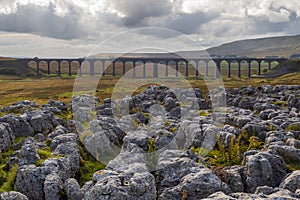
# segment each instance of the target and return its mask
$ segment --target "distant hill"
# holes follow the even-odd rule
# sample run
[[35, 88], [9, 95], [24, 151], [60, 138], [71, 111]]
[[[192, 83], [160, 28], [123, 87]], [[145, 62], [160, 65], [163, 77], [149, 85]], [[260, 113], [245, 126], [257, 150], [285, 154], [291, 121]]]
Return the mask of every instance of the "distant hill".
[[300, 59], [291, 59], [293, 60], [288, 60], [284, 62], [280, 65], [279, 65], [274, 69], [265, 74], [265, 76], [270, 77], [277, 77], [285, 74], [294, 73], [299, 73], [300, 71]]
[[224, 56], [225, 55], [233, 55], [253, 57], [277, 56], [282, 57], [289, 57], [294, 54], [300, 54], [300, 35], [296, 35], [294, 36], [290, 36], [274, 37], [264, 38], [252, 39], [230, 42], [232, 43], [228, 43], [218, 46], [206, 50], [211, 54], [220, 55]]
[[19, 62], [18, 60], [14, 59], [0, 59], [0, 75], [7, 75], [25, 77], [30, 77], [35, 75], [36, 74], [34, 70], [27, 66]]
[[[116, 58], [121, 56], [131, 58], [129, 57], [134, 57], [149, 58], [149, 59], [158, 57], [163, 58], [175, 58], [182, 57], [180, 58], [199, 57], [208, 57], [207, 51], [211, 56], [236, 56], [259, 57], [273, 56], [284, 57], [288, 57], [288, 58], [292, 55], [296, 55], [300, 56], [300, 35], [291, 36], [273, 37], [265, 38], [251, 39], [236, 41], [207, 49], [206, 51], [201, 50], [197, 51], [187, 51], [164, 53], [128, 53], [123, 55], [116, 53], [111, 53], [99, 54], [89, 57], [92, 58]], [[11, 75], [23, 77], [27, 77], [34, 76], [36, 72], [33, 69], [18, 62], [18, 59], [15, 58], [3, 57], [0, 56], [0, 75]], [[298, 71], [300, 65], [299, 61], [294, 63], [287, 63], [283, 66], [288, 66], [289, 70], [285, 69], [286, 70], [280, 69], [281, 73], [288, 73], [292, 71]]]
[[289, 57], [294, 54], [298, 54], [300, 57], [300, 34], [295, 36], [289, 36], [273, 37], [263, 38], [251, 39], [236, 41], [229, 43], [222, 44], [222, 45], [210, 48], [205, 51], [183, 51], [172, 53], [128, 53], [125, 55], [110, 53], [112, 54], [98, 54], [92, 57], [102, 58], [103, 57], [139, 57], [145, 57], [149, 58], [158, 57], [178, 57], [178, 56], [186, 58], [193, 57], [200, 57], [202, 54], [205, 58], [208, 54], [212, 56], [214, 55], [223, 56], [237, 56], [260, 57], [272, 56], [285, 57]]

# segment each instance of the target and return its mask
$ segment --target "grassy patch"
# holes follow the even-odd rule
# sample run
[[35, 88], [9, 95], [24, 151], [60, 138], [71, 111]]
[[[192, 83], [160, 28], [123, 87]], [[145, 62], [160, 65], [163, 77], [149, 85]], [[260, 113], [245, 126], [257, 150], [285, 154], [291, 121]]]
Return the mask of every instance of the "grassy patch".
[[289, 125], [286, 129], [286, 131], [300, 131], [300, 127], [299, 124], [295, 123], [293, 123]]
[[56, 114], [54, 115], [64, 120], [65, 123], [68, 119], [69, 120], [73, 119], [73, 115], [71, 111], [69, 109], [66, 111], [64, 110], [60, 113], [62, 114]]
[[269, 103], [272, 103], [270, 104], [276, 105], [280, 107], [282, 107], [286, 106], [287, 102], [285, 101], [273, 101]]
[[[199, 156], [202, 157], [206, 156], [209, 152], [206, 150], [200, 147], [201, 148], [195, 148], [193, 145], [190, 149], [191, 151], [195, 153]], [[198, 162], [200, 163], [200, 159]]]
[[18, 144], [22, 142], [26, 139], [28, 138], [24, 136], [20, 137], [16, 137], [14, 140], [14, 144]]
[[270, 131], [276, 131], [277, 130], [275, 126], [271, 124], [269, 124]]
[[131, 119], [131, 122], [134, 128], [137, 129], [139, 126], [139, 124], [137, 120], [135, 119]]
[[105, 165], [102, 163], [98, 161], [91, 155], [90, 155], [82, 144], [81, 143], [79, 147], [81, 158], [82, 158], [80, 164], [80, 171], [78, 177], [78, 179], [80, 186], [83, 186], [85, 182], [92, 180], [93, 174], [97, 171], [105, 168]]
[[155, 167], [157, 163], [158, 159], [158, 155], [156, 154], [156, 150], [157, 150], [154, 146], [154, 139], [150, 139], [148, 140], [147, 159], [146, 164], [149, 170], [151, 170], [155, 169]]
[[246, 140], [243, 139], [243, 134], [242, 136], [241, 134], [238, 138], [233, 137], [231, 138], [229, 146], [226, 148], [222, 142], [220, 136], [218, 139], [217, 146], [211, 151], [210, 151], [208, 155], [211, 165], [214, 166], [220, 167], [221, 166], [225, 166], [240, 165], [242, 161], [242, 155], [247, 151], [251, 149], [262, 149], [264, 145], [264, 143], [256, 140], [255, 137], [251, 136], [244, 137], [245, 138], [250, 138]]
[[202, 110], [200, 110], [198, 114], [200, 115], [198, 116], [202, 116], [207, 117], [208, 115], [208, 113], [206, 111]]
[[[14, 152], [15, 151], [11, 148], [1, 152], [0, 155], [0, 192], [10, 191], [13, 190], [13, 186], [15, 181], [16, 174], [18, 169], [18, 165], [16, 164], [10, 169], [8, 165], [7, 164], [8, 161], [11, 154], [12, 155]], [[17, 144], [21, 142], [26, 138], [24, 137], [18, 137], [14, 139], [14, 144]]]
[[84, 131], [81, 135], [80, 133], [80, 140], [83, 141], [88, 137], [93, 135], [93, 133], [89, 130]]
[[171, 123], [169, 122], [171, 121], [165, 120], [165, 126], [170, 126]]
[[46, 159], [51, 158], [60, 158], [63, 156], [56, 155], [52, 155], [49, 147], [48, 147], [44, 149], [38, 149], [37, 152], [40, 157], [40, 161], [39, 159], [35, 164], [37, 166], [41, 166]]
[[[65, 78], [63, 77], [52, 76], [48, 77], [36, 78], [11, 79], [11, 77], [5, 76], [0, 76], [1, 82], [0, 94], [2, 97], [0, 100], [0, 105], [8, 105], [14, 102], [24, 100], [26, 99], [34, 101], [40, 104], [47, 103], [49, 99], [60, 100], [68, 103], [73, 94], [73, 88], [75, 81], [75, 76]], [[277, 78], [246, 78], [248, 79], [238, 78], [232, 74], [232, 78], [223, 77], [223, 83], [226, 88], [236, 88], [247, 85], [258, 86], [264, 85], [291, 84], [299, 84], [300, 74], [299, 72], [284, 75]], [[129, 78], [127, 87], [118, 88], [115, 90], [114, 86], [118, 81], [118, 77], [110, 77], [112, 76], [103, 77], [98, 81], [99, 76], [93, 76], [86, 80], [85, 85], [86, 88], [94, 88], [95, 80], [97, 80], [98, 85], [96, 89], [96, 96], [102, 99], [111, 97], [112, 91], [118, 96], [126, 94], [133, 89], [136, 81]], [[205, 81], [198, 78], [189, 78], [188, 82], [194, 87], [200, 88], [204, 95], [206, 95], [208, 91], [207, 84], [211, 84], [213, 87], [214, 81], [209, 80]], [[183, 87], [184, 84], [182, 84], [177, 80], [172, 77], [169, 81], [172, 81], [176, 87]], [[134, 91], [134, 94], [139, 93], [147, 87], [141, 87]], [[152, 79], [145, 78], [145, 82], [149, 81], [154, 83], [156, 82]], [[135, 79], [138, 81], [141, 79]]]
[[14, 189], [14, 185], [18, 169], [18, 165], [16, 163], [12, 168], [12, 169], [6, 172], [4, 171], [2, 167], [1, 166], [0, 175], [0, 183], [1, 187], [0, 188], [0, 192], [4, 192], [13, 191]]
[[13, 154], [14, 150], [10, 149], [3, 152], [1, 152], [0, 157], [0, 192], [4, 192], [13, 190], [13, 186], [15, 181], [16, 174], [18, 167], [18, 165], [14, 165], [10, 170], [9, 167], [7, 164], [7, 162], [11, 154]]
[[170, 132], [174, 132], [172, 133], [176, 132], [177, 128], [176, 126], [172, 127], [170, 130]]
[[286, 166], [288, 173], [296, 170], [300, 170], [300, 161], [296, 162], [288, 162], [287, 161]]

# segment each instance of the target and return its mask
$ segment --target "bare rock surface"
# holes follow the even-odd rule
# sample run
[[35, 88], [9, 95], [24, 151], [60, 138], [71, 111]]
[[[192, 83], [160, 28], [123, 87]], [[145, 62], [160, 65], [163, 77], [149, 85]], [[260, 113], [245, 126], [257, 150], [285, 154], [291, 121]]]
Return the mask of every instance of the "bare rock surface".
[[[159, 200], [172, 199], [177, 200], [220, 199], [300, 199], [300, 86], [279, 85], [275, 86], [266, 85], [258, 87], [250, 86], [232, 89], [216, 88], [206, 96], [198, 89], [178, 89], [161, 86], [150, 86], [141, 93], [116, 100], [109, 98], [103, 100], [89, 95], [80, 95], [72, 97], [69, 105], [61, 101], [51, 100], [40, 106], [34, 102], [25, 100], [3, 108], [0, 112], [5, 112], [0, 119], [0, 150], [3, 160], [1, 164], [4, 174], [17, 167], [16, 177], [12, 184], [16, 191], [4, 192], [0, 194], [0, 200], [26, 199], [35, 200], [47, 200], [66, 199], [75, 200], [114, 199]], [[5, 174], [0, 176], [6, 181]], [[226, 99], [227, 105], [223, 104]]]

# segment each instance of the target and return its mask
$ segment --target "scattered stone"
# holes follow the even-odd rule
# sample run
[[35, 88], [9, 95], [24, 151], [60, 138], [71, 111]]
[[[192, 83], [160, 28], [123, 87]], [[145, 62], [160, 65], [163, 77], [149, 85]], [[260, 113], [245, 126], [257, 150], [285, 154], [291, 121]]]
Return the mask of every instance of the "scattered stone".
[[144, 172], [142, 173], [127, 174], [122, 173], [118, 175], [106, 176], [105, 178], [101, 179], [92, 187], [85, 193], [84, 199], [88, 200], [101, 199], [129, 199], [127, 200], [136, 199], [144, 199], [155, 200], [156, 196], [155, 181], [153, 175], [148, 172]]
[[24, 116], [15, 116], [11, 114], [7, 115], [6, 115], [0, 118], [0, 122], [4, 122], [9, 124], [11, 129], [15, 135], [15, 137], [33, 136], [34, 132], [33, 128], [31, 126], [25, 118]]
[[[8, 114], [0, 118], [0, 153], [11, 147], [16, 151], [9, 156], [6, 167], [19, 166], [14, 187], [19, 192], [0, 193], [0, 199], [21, 199], [44, 200], [67, 199], [76, 200], [87, 199], [193, 199], [300, 199], [299, 169], [287, 175], [285, 162], [299, 164], [300, 156], [300, 111], [300, 86], [270, 85], [256, 88], [252, 86], [232, 89], [217, 88], [211, 91], [206, 101], [199, 89], [170, 89], [164, 86], [150, 86], [144, 91], [134, 96], [129, 96], [117, 101], [107, 97], [100, 106], [100, 99], [87, 95], [72, 96], [70, 104], [75, 120], [64, 121], [54, 115], [64, 115], [68, 110], [68, 106], [60, 101], [50, 100], [39, 108], [34, 102], [26, 101], [18, 102], [2, 109], [15, 114]], [[216, 146], [218, 135], [225, 148], [229, 148], [231, 142], [239, 138], [243, 145], [248, 136], [264, 144], [262, 151], [251, 145], [251, 150], [244, 153], [242, 165], [216, 168], [206, 154]], [[81, 172], [80, 168], [86, 163], [80, 156], [80, 141], [97, 160], [107, 165], [105, 169], [94, 172], [92, 180], [88, 181], [81, 188], [76, 179]], [[51, 156], [42, 163], [38, 152], [42, 155], [40, 149], [48, 148], [50, 144]], [[33, 136], [15, 144], [14, 138]], [[229, 106], [224, 105], [225, 99]]]
[[16, 190], [24, 194], [30, 199], [35, 200], [39, 200], [44, 199], [44, 189], [43, 191], [44, 186], [44, 182], [46, 178], [46, 176], [52, 173], [52, 172], [51, 168], [47, 167], [37, 167], [34, 165], [24, 165], [19, 168], [16, 179], [15, 186]]
[[296, 192], [296, 190], [300, 189], [300, 170], [295, 170], [297, 171], [294, 171], [290, 174], [281, 182], [280, 187], [286, 189], [287, 189], [294, 193]]
[[28, 198], [24, 195], [18, 192], [12, 191], [10, 192], [5, 192], [0, 195], [0, 199], [3, 200], [28, 200]]
[[4, 150], [6, 149], [13, 144], [14, 138], [15, 137], [14, 134], [9, 126], [9, 124], [5, 123], [0, 123], [0, 153]]
[[84, 195], [84, 194], [80, 189], [80, 187], [76, 179], [72, 178], [68, 179], [67, 179], [64, 184], [67, 195], [68, 200], [82, 200]]
[[277, 187], [285, 176], [286, 174], [286, 169], [284, 160], [280, 157], [281, 156], [271, 154], [269, 153], [261, 152], [254, 155], [251, 155], [246, 158], [246, 164], [244, 168], [244, 174], [246, 177], [245, 181], [246, 185], [246, 191], [249, 192], [254, 193], [257, 187], [260, 186], [266, 186]]
[[57, 200], [62, 199], [63, 188], [63, 184], [61, 179], [60, 178], [57, 174], [50, 174], [46, 176], [44, 183], [44, 188], [45, 200]]
[[33, 138], [29, 138], [25, 140], [21, 150], [19, 154], [20, 157], [19, 162], [19, 166], [26, 165], [35, 164], [40, 158], [40, 157], [37, 152], [36, 144]]

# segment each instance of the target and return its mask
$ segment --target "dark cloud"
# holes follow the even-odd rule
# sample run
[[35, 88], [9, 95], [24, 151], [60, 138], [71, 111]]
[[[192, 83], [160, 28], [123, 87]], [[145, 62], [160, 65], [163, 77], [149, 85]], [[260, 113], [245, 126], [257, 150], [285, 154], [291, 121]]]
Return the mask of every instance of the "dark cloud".
[[248, 18], [250, 19], [252, 23], [250, 24], [252, 25], [251, 30], [250, 28], [252, 34], [263, 34], [277, 32], [283, 32], [289, 25], [289, 23], [285, 22], [276, 22], [278, 23], [270, 22], [267, 18], [263, 17], [252, 17], [252, 16]]
[[[68, 40], [77, 38], [82, 39], [91, 38], [97, 40], [101, 34], [101, 39], [114, 34], [131, 28], [142, 27], [159, 27], [172, 29], [184, 34], [192, 35], [194, 34], [203, 36], [212, 40], [221, 40], [226, 41], [226, 39], [233, 36], [237, 38], [244, 36], [245, 34], [254, 36], [257, 35], [283, 33], [292, 34], [299, 33], [299, 8], [293, 5], [297, 0], [293, 0], [282, 4], [283, 0], [266, 0], [263, 5], [260, 0], [254, 0], [248, 3], [232, 6], [226, 0], [212, 1], [203, 4], [200, 2], [191, 3], [192, 8], [187, 7], [185, 11], [182, 7], [184, 0], [174, 0], [172, 4], [170, 0], [100, 0], [106, 3], [104, 8], [95, 9], [96, 13], [90, 14], [87, 7], [83, 8], [71, 1], [67, 0], [50, 0], [51, 3], [45, 6], [32, 3], [26, 4], [16, 4], [17, 0], [0, 0], [0, 5], [4, 7], [0, 13], [0, 31], [24, 33], [29, 33], [47, 37]], [[155, 29], [152, 31], [148, 29], [147, 31], [140, 31], [140, 35], [150, 35], [162, 38], [168, 38], [177, 37], [176, 33], [173, 34]], [[96, 0], [87, 0], [91, 4], [85, 3], [89, 6], [93, 6]], [[59, 9], [64, 9], [65, 14], [58, 14]], [[207, 44], [211, 41], [205, 41]]]
[[121, 20], [124, 25], [129, 27], [145, 25], [144, 21], [146, 18], [155, 17], [160, 17], [166, 15], [167, 15], [172, 12], [172, 4], [167, 0], [143, 0], [145, 1], [137, 0], [112, 0], [108, 2], [110, 3], [110, 5], [120, 14], [125, 16], [120, 18], [122, 19]]
[[16, 13], [4, 14], [0, 15], [0, 31], [12, 32], [27, 33], [32, 33], [44, 36], [62, 39], [70, 39], [78, 37], [83, 34], [82, 30], [78, 25], [78, 18], [74, 12], [74, 15], [59, 16], [55, 14], [54, 5], [50, 3], [48, 7], [39, 6], [34, 4], [29, 4], [25, 5], [18, 5]]
[[176, 30], [184, 34], [190, 34], [201, 33], [201, 25], [202, 25], [218, 17], [218, 14], [216, 13], [209, 13], [199, 12], [201, 11], [198, 12], [189, 14], [185, 13], [183, 13], [176, 15], [172, 20], [168, 20], [164, 23], [166, 23], [166, 27]]

